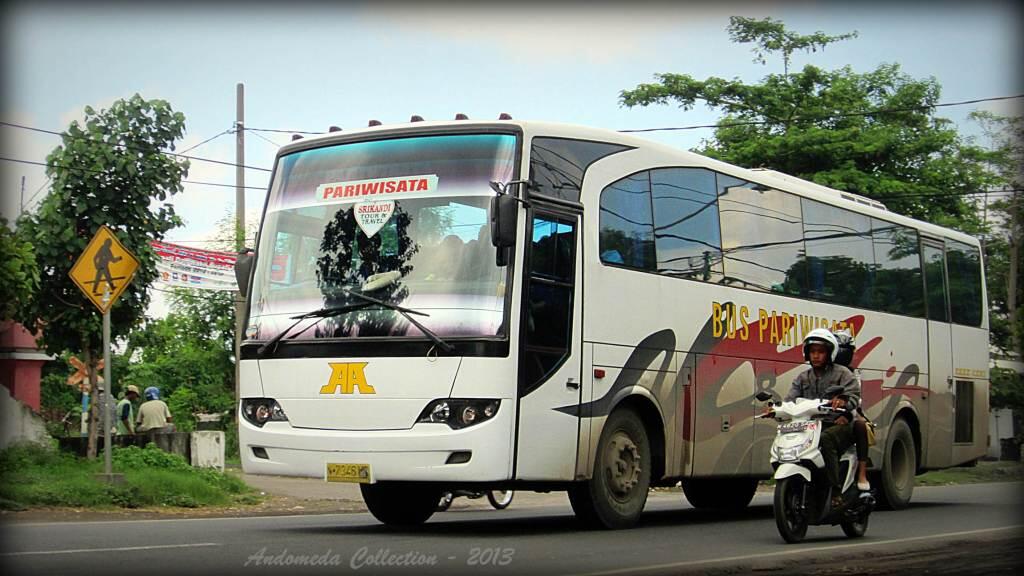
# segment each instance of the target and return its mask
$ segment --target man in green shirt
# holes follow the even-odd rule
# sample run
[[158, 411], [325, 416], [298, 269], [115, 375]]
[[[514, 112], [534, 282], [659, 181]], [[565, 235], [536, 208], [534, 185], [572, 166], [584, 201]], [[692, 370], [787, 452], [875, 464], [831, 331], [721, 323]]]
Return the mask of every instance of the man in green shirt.
[[116, 407], [117, 422], [116, 427], [116, 431], [118, 435], [131, 435], [135, 433], [135, 423], [133, 402], [139, 398], [139, 393], [138, 388], [134, 385], [128, 385], [123, 397], [118, 403]]

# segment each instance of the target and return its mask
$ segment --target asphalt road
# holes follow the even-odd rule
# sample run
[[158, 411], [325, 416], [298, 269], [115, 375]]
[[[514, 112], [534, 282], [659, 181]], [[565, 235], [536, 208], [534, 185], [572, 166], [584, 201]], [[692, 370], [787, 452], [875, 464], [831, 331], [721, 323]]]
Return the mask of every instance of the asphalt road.
[[865, 538], [849, 541], [838, 527], [812, 527], [804, 544], [784, 545], [775, 529], [769, 493], [759, 493], [748, 509], [735, 515], [693, 510], [679, 493], [653, 493], [639, 527], [613, 532], [580, 529], [567, 505], [554, 498], [519, 499], [507, 510], [495, 511], [476, 506], [439, 513], [417, 531], [386, 528], [366, 513], [275, 517], [4, 524], [0, 560], [4, 574], [87, 574], [151, 576], [162, 574], [480, 574], [604, 574], [743, 574], [766, 571], [793, 574], [1016, 574], [1024, 563], [1024, 483], [1005, 483], [917, 488], [911, 508], [898, 512], [875, 512]]

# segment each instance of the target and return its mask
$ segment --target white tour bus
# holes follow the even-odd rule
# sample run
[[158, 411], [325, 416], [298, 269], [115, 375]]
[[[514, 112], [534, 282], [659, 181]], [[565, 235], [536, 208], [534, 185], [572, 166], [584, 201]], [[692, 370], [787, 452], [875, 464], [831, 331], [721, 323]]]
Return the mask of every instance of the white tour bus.
[[385, 524], [417, 524], [432, 516], [442, 489], [566, 490], [575, 513], [589, 523], [614, 529], [636, 523], [651, 487], [681, 483], [692, 506], [733, 509], [748, 505], [758, 480], [770, 477], [769, 450], [776, 423], [753, 417], [764, 408], [754, 397], [762, 389], [783, 396], [803, 369], [801, 337], [815, 327], [846, 328], [854, 334], [866, 413], [878, 426], [878, 444], [870, 450], [875, 484], [890, 507], [903, 508], [911, 498], [916, 473], [968, 463], [986, 454], [988, 395], [988, 321], [980, 249], [974, 237], [888, 212], [880, 203], [769, 170], [748, 170], [617, 132], [541, 122], [458, 120], [372, 127], [296, 140], [279, 150], [254, 256], [237, 270], [249, 303], [240, 366], [240, 446], [246, 473], [315, 477], [359, 484], [369, 510]]

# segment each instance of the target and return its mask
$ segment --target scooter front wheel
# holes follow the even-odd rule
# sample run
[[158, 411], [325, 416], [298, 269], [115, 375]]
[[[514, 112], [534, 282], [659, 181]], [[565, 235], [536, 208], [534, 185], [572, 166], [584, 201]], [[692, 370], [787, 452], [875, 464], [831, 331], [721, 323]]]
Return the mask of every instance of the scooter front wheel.
[[779, 533], [787, 543], [796, 543], [802, 541], [806, 534], [808, 523], [802, 507], [803, 494], [805, 482], [801, 476], [792, 476], [778, 481], [775, 488], [774, 497], [774, 515]]
[[452, 503], [455, 495], [451, 492], [447, 491], [442, 493], [437, 506], [436, 511], [446, 511], [450, 507]]
[[493, 491], [487, 491], [487, 499], [494, 508], [500, 510], [507, 508], [510, 504], [514, 496], [514, 491], [510, 490], [501, 491], [503, 490]]

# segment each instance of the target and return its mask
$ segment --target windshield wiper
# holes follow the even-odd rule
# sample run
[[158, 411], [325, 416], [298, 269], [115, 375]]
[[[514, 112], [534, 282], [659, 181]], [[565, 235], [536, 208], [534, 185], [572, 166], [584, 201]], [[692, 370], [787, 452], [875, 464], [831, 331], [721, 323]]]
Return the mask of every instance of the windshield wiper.
[[275, 352], [279, 343], [283, 339], [300, 323], [304, 320], [312, 318], [319, 319], [291, 337], [295, 338], [314, 326], [322, 319], [340, 315], [357, 310], [364, 309], [374, 305], [397, 311], [424, 334], [437, 346], [447, 353], [454, 352], [454, 347], [442, 339], [435, 333], [413, 318], [412, 315], [429, 316], [429, 314], [406, 308], [359, 293], [345, 289], [341, 289], [345, 294], [361, 299], [363, 303], [332, 307], [326, 307], [306, 313], [290, 317], [296, 321], [269, 340], [257, 349], [257, 356], [262, 359]]
[[362, 293], [343, 289], [345, 293], [363, 300], [368, 303], [376, 305], [399, 312], [401, 314], [433, 342], [437, 346], [446, 353], [450, 353], [454, 351], [454, 347], [440, 338], [437, 334], [414, 319], [412, 315], [429, 316], [429, 314], [422, 312], [406, 308], [368, 296]]
[[344, 314], [353, 311], [369, 307], [372, 303], [364, 302], [364, 303], [333, 307], [326, 307], [289, 318], [296, 320], [292, 325], [281, 331], [257, 349], [257, 356], [262, 359], [276, 350], [278, 343], [300, 323], [304, 320], [311, 318], [318, 318], [317, 322], [312, 323], [300, 332], [294, 335], [293, 338], [300, 335], [314, 326], [321, 320], [325, 318]]

